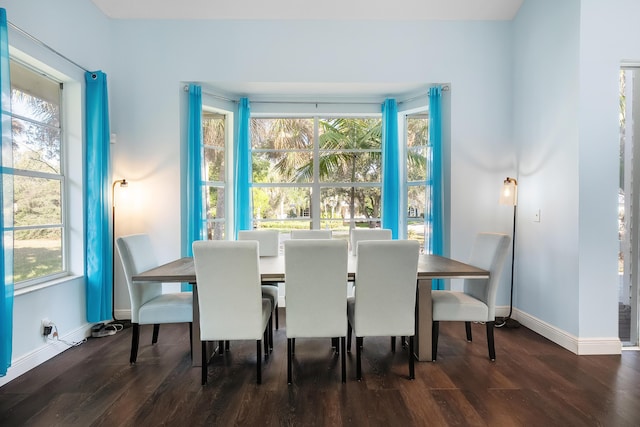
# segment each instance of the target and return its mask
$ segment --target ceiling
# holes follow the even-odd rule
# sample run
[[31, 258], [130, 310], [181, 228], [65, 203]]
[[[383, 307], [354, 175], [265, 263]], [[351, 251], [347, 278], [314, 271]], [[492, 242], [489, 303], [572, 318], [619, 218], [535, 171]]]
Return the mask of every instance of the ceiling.
[[91, 0], [107, 16], [116, 19], [220, 19], [247, 20], [433, 20], [512, 20], [522, 4], [523, 0], [327, 0], [320, 1], [300, 0], [179, 0]]

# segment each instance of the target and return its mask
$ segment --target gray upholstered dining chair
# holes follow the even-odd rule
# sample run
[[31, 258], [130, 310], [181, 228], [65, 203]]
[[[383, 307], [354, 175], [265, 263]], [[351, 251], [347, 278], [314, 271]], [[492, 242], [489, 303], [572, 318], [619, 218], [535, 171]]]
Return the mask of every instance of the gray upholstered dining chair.
[[297, 229], [291, 231], [291, 239], [332, 239], [332, 230], [307, 230]]
[[[259, 247], [259, 256], [278, 256], [280, 243], [279, 240], [280, 232], [277, 230], [242, 230], [238, 232], [238, 240], [253, 240], [258, 241]], [[279, 329], [278, 298], [279, 300], [279, 287], [277, 282], [272, 283], [262, 283], [261, 288], [263, 297], [270, 299], [275, 321], [275, 330]], [[272, 338], [269, 342], [272, 343]]]
[[439, 321], [461, 321], [465, 322], [467, 341], [472, 341], [471, 322], [484, 322], [486, 325], [487, 341], [490, 360], [495, 360], [494, 330], [495, 314], [495, 301], [500, 277], [511, 238], [507, 235], [494, 233], [479, 233], [475, 239], [468, 264], [487, 270], [491, 275], [487, 279], [464, 279], [464, 291], [438, 290], [433, 290], [431, 294], [433, 319], [432, 328], [432, 360], [436, 361], [437, 353], [439, 326]]
[[362, 377], [361, 359], [364, 337], [371, 336], [392, 336], [392, 351], [395, 351], [395, 336], [409, 336], [408, 358], [409, 362], [409, 379], [415, 378], [414, 364], [415, 309], [419, 247], [419, 242], [412, 240], [393, 240], [385, 241], [373, 240], [359, 242], [356, 272], [355, 296], [348, 299], [347, 303], [348, 323], [347, 350], [350, 351], [351, 335], [356, 334], [356, 377], [359, 381]]
[[348, 246], [345, 240], [314, 239], [286, 240], [284, 244], [285, 252], [286, 301], [287, 337], [287, 383], [292, 384], [292, 358], [295, 351], [295, 338], [341, 338], [342, 352], [337, 345], [335, 350], [341, 354], [342, 382], [346, 382], [345, 349], [345, 338], [347, 330], [346, 302], [347, 296], [345, 279], [347, 275], [348, 257]]
[[392, 233], [390, 229], [380, 229], [358, 228], [351, 229], [350, 236], [351, 252], [353, 255], [357, 255], [357, 248], [358, 242], [362, 241], [371, 240], [392, 240]]
[[189, 323], [190, 337], [192, 330], [193, 308], [193, 297], [191, 292], [163, 293], [162, 283], [156, 282], [133, 282], [132, 277], [142, 272], [158, 266], [149, 236], [145, 234], [136, 234], [118, 238], [116, 243], [119, 251], [129, 292], [131, 308], [132, 336], [130, 363], [134, 364], [137, 360], [139, 341], [140, 325], [153, 324], [152, 344], [157, 343], [160, 324], [173, 323]]
[[200, 331], [202, 346], [202, 384], [207, 384], [207, 364], [206, 345], [207, 341], [256, 340], [257, 384], [262, 383], [261, 352], [262, 342], [264, 338], [265, 360], [268, 356], [268, 329], [271, 317], [271, 304], [268, 298], [263, 298], [261, 293], [258, 251], [258, 243], [254, 241], [197, 241], [192, 244], [198, 295], [198, 305], [200, 317]]

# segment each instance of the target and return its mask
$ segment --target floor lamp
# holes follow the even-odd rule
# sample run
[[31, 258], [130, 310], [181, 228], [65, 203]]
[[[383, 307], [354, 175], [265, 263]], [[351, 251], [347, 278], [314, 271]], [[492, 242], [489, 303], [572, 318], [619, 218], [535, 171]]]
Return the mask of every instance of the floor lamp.
[[116, 229], [115, 224], [115, 210], [116, 206], [115, 201], [115, 190], [117, 183], [122, 188], [128, 187], [128, 182], [124, 179], [114, 181], [112, 185], [112, 192], [111, 196], [112, 206], [112, 228], [113, 226], [112, 235], [112, 300], [112, 316], [113, 320], [117, 320], [115, 314], [115, 282], [116, 284], [115, 275], [115, 263], [116, 259], [115, 238]]
[[513, 206], [513, 222], [512, 245], [511, 273], [510, 296], [510, 305], [508, 317], [507, 316], [495, 321], [495, 327], [519, 328], [520, 324], [519, 322], [511, 318], [513, 310], [513, 300], [514, 278], [515, 251], [516, 231], [517, 205], [517, 179], [508, 177], [504, 180], [500, 198], [500, 204]]

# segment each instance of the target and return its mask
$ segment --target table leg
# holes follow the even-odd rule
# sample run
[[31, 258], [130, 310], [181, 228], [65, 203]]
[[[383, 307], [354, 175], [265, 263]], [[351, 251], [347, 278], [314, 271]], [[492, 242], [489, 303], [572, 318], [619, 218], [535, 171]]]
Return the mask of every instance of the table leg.
[[417, 285], [416, 312], [416, 332], [415, 355], [418, 361], [431, 361], [432, 351], [432, 306], [431, 293], [432, 283], [431, 279], [419, 279]]

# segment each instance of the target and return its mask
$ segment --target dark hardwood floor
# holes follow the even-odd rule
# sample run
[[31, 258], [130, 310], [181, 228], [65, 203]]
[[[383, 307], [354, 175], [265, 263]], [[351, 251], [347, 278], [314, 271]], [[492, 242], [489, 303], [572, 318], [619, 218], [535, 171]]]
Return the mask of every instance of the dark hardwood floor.
[[255, 342], [231, 342], [231, 351], [222, 356], [214, 355], [209, 364], [209, 385], [200, 386], [200, 368], [191, 368], [187, 325], [162, 325], [157, 345], [150, 346], [152, 327], [141, 327], [141, 345], [136, 366], [129, 366], [131, 328], [126, 328], [115, 336], [89, 339], [87, 343], [68, 350], [0, 388], [0, 426], [170, 426], [227, 425], [250, 426], [562, 426], [640, 426], [640, 352], [625, 352], [620, 356], [576, 356], [525, 328], [495, 330], [497, 361], [488, 361], [484, 325], [473, 325], [474, 342], [466, 343], [463, 324], [441, 322], [438, 362], [416, 362], [416, 380], [408, 380], [407, 355], [401, 350], [391, 354], [389, 337], [365, 339], [363, 358], [363, 381], [355, 381], [355, 350], [347, 356], [348, 383], [341, 384], [339, 358], [332, 355], [329, 340], [297, 340], [293, 386], [286, 384], [286, 342], [284, 309], [280, 310], [281, 329], [274, 333], [275, 349], [263, 367], [263, 384], [255, 384]]

